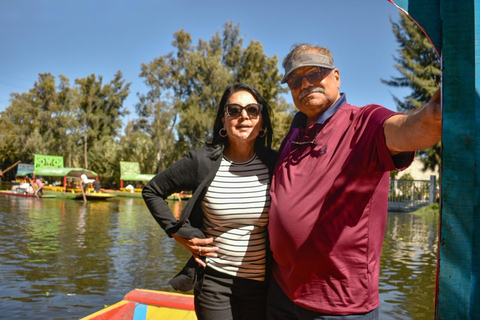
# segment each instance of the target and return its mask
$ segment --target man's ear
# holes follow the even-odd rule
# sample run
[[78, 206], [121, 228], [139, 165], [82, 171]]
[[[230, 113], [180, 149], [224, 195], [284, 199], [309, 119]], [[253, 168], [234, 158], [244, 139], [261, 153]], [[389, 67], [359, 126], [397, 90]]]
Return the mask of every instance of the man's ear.
[[333, 72], [334, 72], [334, 76], [337, 82], [337, 87], [339, 90], [341, 82], [340, 73], [338, 69], [336, 67]]

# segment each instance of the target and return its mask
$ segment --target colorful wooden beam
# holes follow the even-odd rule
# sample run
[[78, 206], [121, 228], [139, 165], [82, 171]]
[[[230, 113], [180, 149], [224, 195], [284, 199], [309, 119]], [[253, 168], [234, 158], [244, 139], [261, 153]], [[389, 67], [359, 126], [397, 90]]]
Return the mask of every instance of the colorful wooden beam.
[[135, 320], [158, 319], [193, 320], [197, 319], [194, 309], [193, 295], [157, 291], [140, 289], [135, 289], [128, 293], [123, 300], [113, 305], [92, 314], [82, 319], [83, 320]]

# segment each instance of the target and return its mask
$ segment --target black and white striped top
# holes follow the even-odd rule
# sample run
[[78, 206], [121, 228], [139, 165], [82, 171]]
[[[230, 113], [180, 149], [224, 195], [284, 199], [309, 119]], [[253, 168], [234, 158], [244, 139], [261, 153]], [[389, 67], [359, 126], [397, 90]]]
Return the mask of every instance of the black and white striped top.
[[207, 257], [207, 265], [220, 272], [230, 275], [254, 280], [263, 281], [265, 276], [266, 236], [270, 202], [269, 188], [270, 186], [268, 168], [255, 155], [251, 160], [243, 163], [234, 163], [223, 157], [220, 167], [202, 202], [202, 207], [204, 211], [204, 230], [206, 237], [213, 237], [214, 241], [211, 245], [220, 248], [217, 250], [218, 258]]

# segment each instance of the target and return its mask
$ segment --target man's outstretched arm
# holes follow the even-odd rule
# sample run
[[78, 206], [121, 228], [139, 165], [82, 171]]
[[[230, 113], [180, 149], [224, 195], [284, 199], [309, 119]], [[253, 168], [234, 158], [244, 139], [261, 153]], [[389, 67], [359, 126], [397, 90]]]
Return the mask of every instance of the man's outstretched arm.
[[430, 147], [441, 140], [442, 122], [441, 93], [439, 89], [429, 102], [417, 111], [408, 115], [395, 115], [389, 118], [385, 123], [384, 129], [387, 147], [393, 155], [401, 152], [414, 151]]

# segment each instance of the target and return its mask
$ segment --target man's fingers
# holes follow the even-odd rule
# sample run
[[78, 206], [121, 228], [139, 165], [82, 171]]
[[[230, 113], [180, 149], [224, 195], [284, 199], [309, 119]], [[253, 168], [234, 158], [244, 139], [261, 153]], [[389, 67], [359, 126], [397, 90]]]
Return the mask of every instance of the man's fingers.
[[206, 267], [206, 265], [204, 261], [197, 256], [195, 256], [195, 261], [200, 265], [203, 267]]

